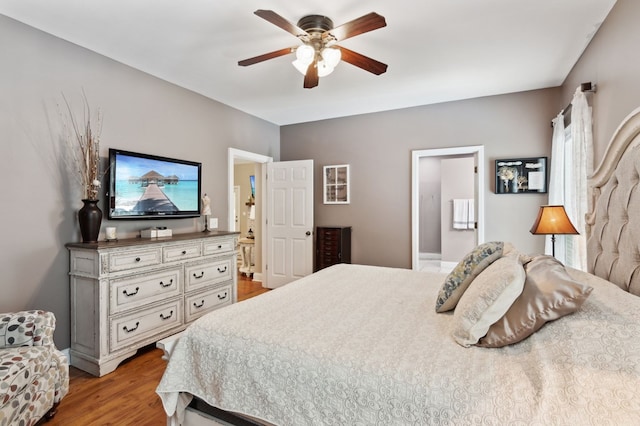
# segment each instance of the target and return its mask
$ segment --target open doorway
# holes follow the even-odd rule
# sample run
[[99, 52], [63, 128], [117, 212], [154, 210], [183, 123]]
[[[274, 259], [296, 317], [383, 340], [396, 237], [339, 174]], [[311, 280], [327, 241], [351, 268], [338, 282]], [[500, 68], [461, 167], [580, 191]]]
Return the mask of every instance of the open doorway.
[[[426, 259], [421, 259], [421, 244], [423, 249], [422, 253], [429, 253], [434, 263], [440, 265], [438, 269], [445, 270], [456, 264], [466, 252], [459, 255], [454, 251], [467, 245], [472, 247], [484, 241], [484, 146], [469, 146], [462, 147], [412, 151], [412, 269], [420, 270]], [[469, 222], [465, 229], [454, 228], [454, 203], [467, 202], [473, 216], [473, 223]], [[437, 195], [429, 195], [425, 201], [426, 185], [439, 187]], [[458, 181], [464, 180], [463, 175], [469, 176], [471, 188], [461, 189]], [[460, 180], [455, 174], [457, 167], [466, 167], [460, 172]], [[425, 248], [425, 239], [435, 247]], [[429, 173], [438, 175], [425, 178]], [[427, 232], [427, 225], [432, 229]], [[445, 161], [445, 167], [440, 166]], [[447, 253], [442, 253], [443, 248]]]
[[[246, 238], [251, 235], [254, 240], [250, 251], [244, 246], [246, 255], [249, 256], [249, 263], [252, 267], [250, 272], [254, 281], [260, 281], [264, 283], [264, 277], [262, 269], [262, 255], [265, 251], [264, 247], [265, 241], [265, 227], [263, 221], [263, 207], [265, 200], [263, 185], [265, 172], [262, 165], [273, 161], [272, 157], [262, 155], [232, 148], [228, 149], [228, 224], [238, 224], [237, 232], [241, 232], [240, 239]], [[252, 171], [252, 173], [246, 173], [246, 181], [236, 182], [235, 173], [237, 167], [241, 167]], [[250, 189], [246, 189], [247, 194], [243, 196], [240, 190], [242, 187], [254, 189], [252, 194]]]

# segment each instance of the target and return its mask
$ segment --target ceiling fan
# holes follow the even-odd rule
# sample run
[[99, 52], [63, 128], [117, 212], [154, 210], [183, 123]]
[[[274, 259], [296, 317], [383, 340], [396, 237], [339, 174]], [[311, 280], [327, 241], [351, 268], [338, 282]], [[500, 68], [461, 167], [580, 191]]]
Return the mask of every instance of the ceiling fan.
[[271, 10], [256, 10], [254, 14], [281, 28], [298, 38], [303, 44], [299, 46], [285, 48], [254, 57], [239, 61], [238, 65], [247, 66], [295, 52], [296, 58], [292, 64], [305, 76], [303, 87], [308, 89], [318, 86], [319, 78], [330, 74], [338, 63], [342, 60], [377, 75], [385, 73], [388, 65], [335, 44], [351, 37], [381, 28], [386, 26], [385, 18], [378, 14], [373, 12], [334, 28], [332, 20], [326, 16], [318, 15], [310, 15], [302, 17], [295, 25]]

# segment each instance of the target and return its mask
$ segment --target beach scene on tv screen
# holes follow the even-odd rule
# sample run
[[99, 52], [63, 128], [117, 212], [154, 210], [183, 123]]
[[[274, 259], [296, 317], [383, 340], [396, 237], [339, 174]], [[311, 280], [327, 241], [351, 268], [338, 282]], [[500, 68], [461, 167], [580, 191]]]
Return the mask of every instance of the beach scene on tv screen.
[[116, 154], [115, 184], [115, 207], [112, 214], [116, 215], [168, 214], [174, 214], [185, 211], [198, 211], [199, 205], [198, 182], [198, 170], [197, 166], [152, 159]]

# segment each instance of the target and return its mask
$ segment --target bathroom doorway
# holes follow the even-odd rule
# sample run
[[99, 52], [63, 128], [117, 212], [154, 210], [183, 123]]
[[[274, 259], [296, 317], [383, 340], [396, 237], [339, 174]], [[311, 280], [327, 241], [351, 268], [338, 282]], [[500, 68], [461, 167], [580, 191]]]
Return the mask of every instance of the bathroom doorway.
[[[435, 270], [444, 271], [452, 269], [467, 251], [484, 241], [484, 146], [469, 146], [462, 147], [412, 151], [412, 270]], [[459, 222], [460, 205], [465, 206], [464, 227]]]

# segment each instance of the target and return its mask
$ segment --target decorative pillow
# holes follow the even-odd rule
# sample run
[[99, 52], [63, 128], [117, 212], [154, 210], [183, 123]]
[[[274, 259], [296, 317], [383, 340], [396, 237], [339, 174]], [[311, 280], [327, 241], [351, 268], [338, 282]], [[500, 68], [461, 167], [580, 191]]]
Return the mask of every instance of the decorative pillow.
[[4, 314], [0, 319], [0, 348], [24, 346], [33, 346], [34, 339], [35, 321], [37, 316], [27, 310], [19, 313], [12, 313]]
[[500, 347], [515, 343], [525, 339], [538, 330], [547, 322], [575, 312], [583, 303], [592, 291], [592, 287], [580, 283], [571, 278], [561, 263], [551, 256], [535, 256], [531, 262], [525, 265], [526, 277], [523, 291], [504, 316], [490, 327], [485, 337], [481, 338], [477, 346], [492, 347]]
[[446, 278], [438, 295], [436, 303], [436, 312], [442, 313], [454, 309], [460, 298], [474, 278], [488, 266], [502, 256], [504, 242], [487, 242], [476, 247], [464, 257]]
[[512, 304], [516, 300], [523, 290], [525, 278], [525, 271], [519, 259], [518, 255], [514, 253], [508, 256], [502, 257], [494, 262], [475, 278], [467, 290], [460, 299], [453, 316], [453, 336], [457, 343], [466, 347], [477, 343], [487, 332], [492, 324], [499, 320], [508, 311]]
[[504, 242], [503, 253], [502, 251], [502, 256], [506, 256], [510, 254], [515, 253], [517, 254], [520, 260], [520, 261], [523, 265], [529, 262], [533, 259], [532, 257], [526, 254], [519, 252], [512, 243], [508, 242]]

